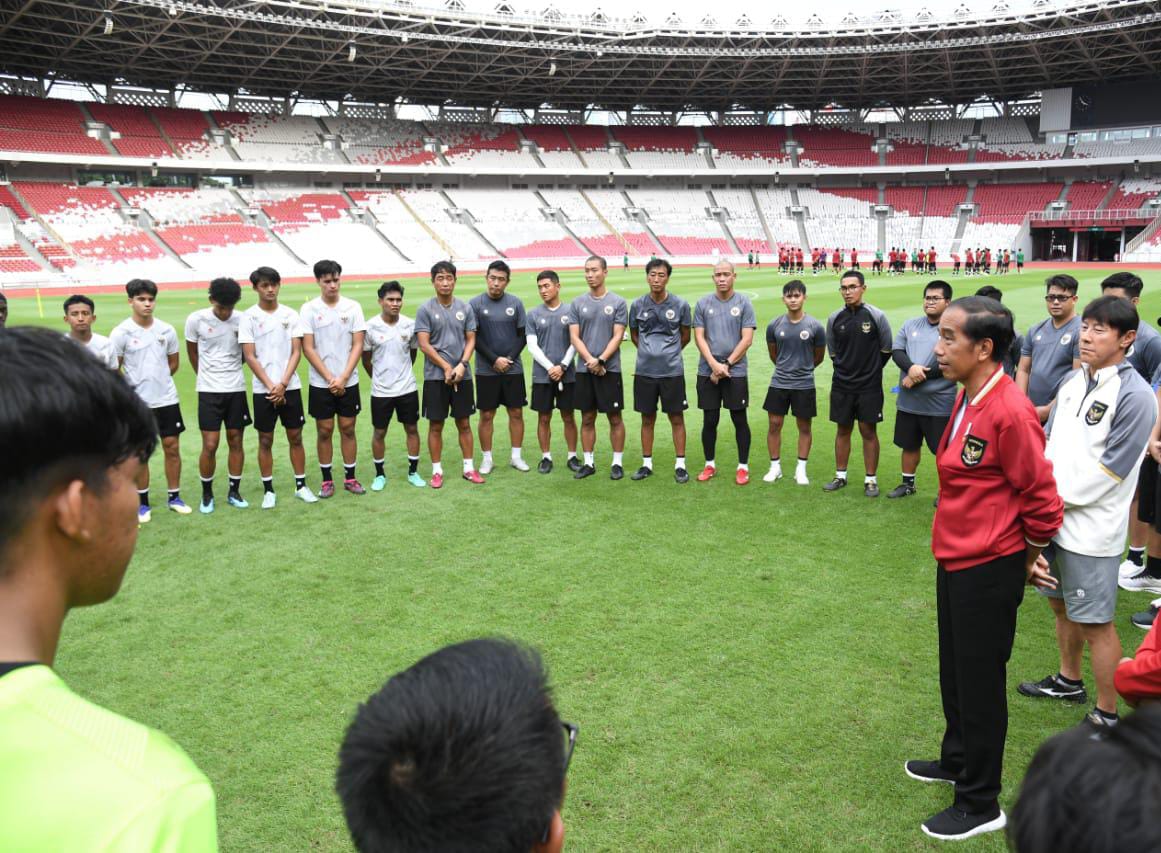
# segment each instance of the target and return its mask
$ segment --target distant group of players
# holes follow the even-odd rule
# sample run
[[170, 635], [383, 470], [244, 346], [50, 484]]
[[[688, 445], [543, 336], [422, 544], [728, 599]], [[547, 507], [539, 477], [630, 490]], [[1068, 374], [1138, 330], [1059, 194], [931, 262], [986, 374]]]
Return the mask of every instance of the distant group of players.
[[[937, 253], [934, 246], [926, 250], [915, 248], [908, 252], [905, 248], [893, 247], [885, 254], [882, 250], [875, 250], [871, 273], [876, 275], [889, 274], [904, 275], [910, 267], [910, 273], [933, 275], [938, 272]], [[861, 269], [858, 249], [852, 246], [848, 257], [844, 248], [811, 248], [811, 271], [813, 275], [826, 272], [829, 258], [831, 272], [837, 275], [847, 269]], [[951, 253], [952, 275], [989, 275], [993, 273], [993, 254], [991, 248], [966, 249], [962, 261], [959, 252]], [[800, 248], [780, 246], [778, 252], [779, 273], [790, 275], [804, 273], [805, 252]], [[1005, 249], [995, 252], [994, 273], [1000, 275], [1009, 273], [1014, 258], [1018, 273], [1023, 271], [1025, 257], [1023, 249]], [[748, 267], [752, 269], [761, 267], [759, 254], [751, 251], [748, 255]]]

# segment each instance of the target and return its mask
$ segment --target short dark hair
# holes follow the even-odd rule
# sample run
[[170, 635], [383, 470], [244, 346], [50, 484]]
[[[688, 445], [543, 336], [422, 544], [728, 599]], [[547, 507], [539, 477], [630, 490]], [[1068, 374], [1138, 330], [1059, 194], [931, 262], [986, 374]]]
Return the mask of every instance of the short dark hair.
[[279, 272], [274, 268], [267, 266], [262, 266], [252, 271], [249, 277], [252, 287], [256, 288], [261, 281], [267, 281], [273, 284], [281, 285], [281, 278]]
[[95, 315], [95, 304], [91, 298], [81, 294], [73, 294], [66, 299], [63, 304], [64, 313], [67, 315], [69, 308], [74, 305], [86, 305]]
[[158, 286], [152, 280], [137, 278], [129, 281], [126, 285], [126, 293], [131, 300], [138, 295], [145, 294], [152, 296], [156, 299], [158, 292]]
[[1115, 329], [1122, 335], [1129, 331], [1135, 331], [1139, 328], [1140, 318], [1138, 312], [1131, 302], [1124, 298], [1112, 296], [1102, 296], [1092, 301], [1085, 306], [1082, 315], [1082, 321], [1091, 320]]
[[1097, 737], [1084, 725], [1069, 729], [1043, 742], [1032, 759], [1011, 812], [1007, 830], [1009, 842], [1018, 853], [1048, 853], [1060, 850], [1082, 850], [1094, 853], [1161, 849], [1161, 823], [1156, 818], [1157, 791], [1161, 791], [1161, 708], [1145, 707], [1122, 718], [1118, 724]]
[[1071, 295], [1076, 295], [1078, 291], [1079, 285], [1078, 281], [1070, 275], [1066, 274], [1056, 274], [1046, 279], [1046, 292], [1054, 287], [1067, 291]]
[[241, 300], [241, 289], [239, 284], [235, 279], [227, 277], [220, 277], [211, 281], [208, 290], [209, 298], [216, 303], [225, 307], [233, 307]]
[[1107, 289], [1115, 288], [1124, 290], [1128, 298], [1140, 298], [1143, 288], [1143, 280], [1133, 272], [1121, 271], [1106, 277], [1101, 283], [1102, 292]]
[[496, 270], [503, 272], [507, 276], [509, 281], [511, 280], [511, 270], [508, 264], [502, 260], [494, 260], [487, 267], [486, 273]]
[[364, 853], [383, 851], [509, 851], [526, 853], [538, 843], [562, 801], [564, 778], [564, 741], [562, 723], [554, 707], [543, 664], [537, 652], [503, 639], [476, 639], [443, 648], [396, 675], [359, 707], [340, 748], [336, 787], [355, 846]]
[[601, 256], [593, 254], [587, 257], [584, 265], [586, 265], [591, 261], [598, 261], [601, 265], [602, 269], [607, 269], [607, 262], [605, 258]]
[[[34, 327], [0, 328], [0, 398], [0, 446], [7, 450], [0, 455], [0, 555], [43, 498], [60, 485], [79, 478], [98, 492], [104, 487], [108, 470], [133, 456], [146, 462], [157, 444], [157, 427], [151, 411], [120, 375], [55, 331]], [[53, 377], [46, 384], [42, 377]]]
[[1001, 302], [1003, 294], [1000, 289], [992, 285], [984, 285], [975, 292], [975, 296], [979, 296], [991, 298], [998, 302]]
[[787, 282], [783, 287], [782, 292], [784, 296], [794, 293], [802, 293], [804, 296], [807, 292], [807, 288], [803, 281], [798, 279], [794, 279]]
[[960, 308], [967, 316], [963, 329], [965, 334], [975, 343], [990, 338], [993, 342], [992, 361], [999, 363], [1008, 351], [1015, 337], [1014, 322], [1012, 312], [1001, 303], [988, 297], [974, 295], [960, 298], [950, 304], [949, 308]]
[[321, 280], [324, 276], [333, 275], [341, 275], [342, 271], [341, 265], [334, 260], [324, 259], [316, 262], [313, 267], [313, 273], [316, 281]]
[[543, 279], [547, 279], [559, 285], [560, 281], [560, 276], [553, 270], [544, 270], [537, 274], [536, 281], [538, 282]]
[[431, 280], [434, 281], [437, 275], [443, 272], [451, 274], [453, 278], [457, 278], [457, 270], [454, 264], [450, 261], [437, 261], [431, 268], [430, 272]]
[[865, 285], [865, 279], [863, 274], [860, 270], [848, 269], [840, 275], [840, 284], [843, 279], [850, 278], [856, 278], [860, 285]]
[[646, 274], [648, 274], [651, 270], [664, 267], [666, 271], [667, 277], [672, 275], [672, 266], [669, 261], [663, 258], [659, 258], [655, 257], [648, 261], [645, 267]]
[[953, 296], [953, 291], [951, 286], [948, 282], [941, 280], [931, 280], [924, 288], [924, 295], [931, 290], [939, 290], [944, 299], [950, 301]]
[[387, 293], [398, 292], [401, 298], [404, 294], [404, 288], [398, 280], [390, 280], [381, 284], [377, 292], [377, 298], [381, 300]]

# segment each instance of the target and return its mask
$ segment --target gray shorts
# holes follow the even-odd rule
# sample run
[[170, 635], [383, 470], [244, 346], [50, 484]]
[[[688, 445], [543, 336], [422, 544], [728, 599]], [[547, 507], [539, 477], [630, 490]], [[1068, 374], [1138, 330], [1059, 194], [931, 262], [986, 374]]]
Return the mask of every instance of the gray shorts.
[[1055, 543], [1051, 543], [1043, 554], [1049, 562], [1051, 573], [1059, 582], [1056, 590], [1039, 589], [1040, 593], [1048, 598], [1064, 599], [1067, 618], [1074, 623], [1102, 624], [1114, 621], [1118, 583], [1118, 570], [1121, 556], [1102, 557], [1077, 554], [1061, 547]]

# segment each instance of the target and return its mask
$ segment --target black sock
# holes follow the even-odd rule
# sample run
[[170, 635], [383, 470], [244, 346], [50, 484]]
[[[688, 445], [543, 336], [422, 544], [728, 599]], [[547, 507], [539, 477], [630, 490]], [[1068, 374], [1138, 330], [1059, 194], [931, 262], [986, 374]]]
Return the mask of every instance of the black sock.
[[172, 489], [168, 491], [168, 500], [173, 501], [179, 499], [180, 495], [178, 489]]
[[213, 480], [202, 479], [203, 502], [206, 503], [213, 500]]
[[384, 460], [375, 460], [374, 463], [376, 476], [385, 476], [384, 465]]
[[270, 478], [262, 478], [262, 482], [263, 488], [265, 493], [274, 493], [273, 481], [272, 477]]
[[1079, 686], [1083, 684], [1083, 680], [1074, 680], [1064, 677], [1059, 671], [1056, 675], [1056, 680], [1061, 683], [1067, 686]]
[[1139, 567], [1144, 567], [1145, 551], [1145, 547], [1137, 548], [1130, 546], [1127, 557], [1128, 561]]
[[333, 482], [332, 469], [332, 465], [320, 465], [320, 468], [322, 476], [322, 482]]
[[914, 485], [916, 477], [916, 474], [903, 474], [902, 479], [903, 483], [909, 485]]
[[138, 490], [139, 502], [140, 506], [149, 507], [149, 493], [147, 489], [145, 490]]
[[419, 456], [408, 456], [408, 460], [409, 474], [413, 474], [417, 472], [419, 461]]
[[1153, 556], [1148, 556], [1146, 561], [1145, 570], [1150, 577], [1157, 578], [1161, 578], [1161, 558]]
[[345, 479], [350, 480], [355, 479], [355, 465], [350, 465], [344, 464]]
[[1115, 721], [1119, 719], [1119, 715], [1114, 712], [1111, 713], [1097, 707], [1094, 708], [1096, 713], [1106, 720]]
[[295, 487], [296, 491], [300, 489], [305, 488], [306, 484], [305, 476], [295, 476]]
[[229, 485], [229, 491], [235, 493], [239, 491], [240, 487], [241, 477], [230, 476], [228, 479]]

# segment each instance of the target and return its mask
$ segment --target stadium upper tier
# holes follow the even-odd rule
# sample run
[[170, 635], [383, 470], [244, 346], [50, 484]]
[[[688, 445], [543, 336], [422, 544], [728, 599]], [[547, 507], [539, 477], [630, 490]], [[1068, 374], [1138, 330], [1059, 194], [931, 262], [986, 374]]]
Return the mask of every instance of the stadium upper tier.
[[838, 126], [669, 127], [565, 125], [516, 125], [425, 122], [333, 116], [275, 115], [102, 104], [0, 95], [0, 151], [44, 153], [78, 157], [146, 158], [152, 161], [187, 161], [212, 166], [236, 162], [336, 168], [343, 165], [406, 168], [600, 170], [798, 169], [817, 170], [1056, 161], [1067, 159], [1161, 157], [1161, 137], [1119, 141], [1079, 142], [1073, 147], [1039, 141], [1035, 118], [998, 118], [858, 124]]

